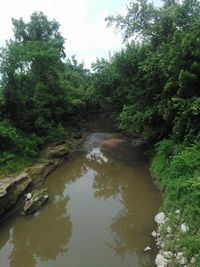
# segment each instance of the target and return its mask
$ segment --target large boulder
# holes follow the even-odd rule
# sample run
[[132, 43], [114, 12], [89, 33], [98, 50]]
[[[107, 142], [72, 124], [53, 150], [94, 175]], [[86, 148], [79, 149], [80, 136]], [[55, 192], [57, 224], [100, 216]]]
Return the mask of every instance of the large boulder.
[[19, 196], [25, 191], [32, 181], [30, 177], [27, 172], [24, 172], [19, 175], [15, 177], [11, 176], [6, 177], [2, 179], [0, 179], [0, 215], [13, 206], [16, 202]]
[[22, 215], [26, 215], [24, 216], [30, 215], [34, 213], [47, 201], [49, 197], [47, 189], [38, 189], [40, 190], [36, 190], [30, 194], [29, 192], [30, 196], [31, 197], [27, 197], [26, 200], [25, 204], [23, 208]]

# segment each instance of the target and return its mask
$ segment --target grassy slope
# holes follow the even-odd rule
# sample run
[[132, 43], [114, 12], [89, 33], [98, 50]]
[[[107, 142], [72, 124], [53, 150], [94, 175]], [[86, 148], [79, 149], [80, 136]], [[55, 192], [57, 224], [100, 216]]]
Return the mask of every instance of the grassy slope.
[[[200, 142], [190, 146], [178, 145], [171, 140], [164, 140], [159, 143], [156, 148], [156, 152], [151, 166], [153, 174], [156, 178], [161, 187], [165, 195], [164, 206], [165, 211], [169, 214], [171, 224], [174, 234], [174, 240], [170, 240], [171, 244], [168, 244], [166, 249], [172, 249], [176, 251], [183, 251], [188, 258], [195, 255], [198, 255], [197, 259], [196, 266], [200, 266], [200, 259], [199, 255], [200, 249]], [[189, 226], [189, 231], [183, 234], [180, 230], [180, 224], [184, 222]], [[178, 219], [174, 212], [178, 209], [180, 209], [180, 216]]]

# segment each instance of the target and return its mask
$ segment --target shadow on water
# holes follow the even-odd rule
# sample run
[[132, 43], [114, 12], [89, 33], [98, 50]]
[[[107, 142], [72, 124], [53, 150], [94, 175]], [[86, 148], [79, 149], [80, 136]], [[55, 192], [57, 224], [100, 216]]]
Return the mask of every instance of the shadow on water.
[[[54, 260], [60, 255], [67, 252], [68, 247], [67, 247], [72, 231], [72, 223], [69, 215], [66, 211], [66, 208], [70, 198], [59, 199], [59, 205], [55, 198], [52, 202], [54, 209], [50, 209], [49, 205], [43, 209], [32, 218], [26, 219], [20, 217], [15, 220], [14, 225], [11, 221], [6, 223], [6, 225], [2, 225], [3, 229], [0, 230], [0, 266], [4, 267], [8, 266], [13, 267], [34, 267], [38, 261], [43, 262]], [[57, 229], [65, 229], [65, 232], [58, 231]]]
[[0, 267], [10, 267], [49, 267], [53, 266], [88, 267], [150, 267], [154, 266], [154, 255], [150, 253], [145, 253], [144, 248], [152, 242], [150, 234], [154, 227], [153, 219], [162, 202], [161, 196], [153, 184], [146, 166], [146, 161], [142, 149], [129, 139], [115, 147], [101, 147], [101, 141], [116, 138], [122, 138], [119, 134], [93, 133], [87, 139], [79, 151], [73, 154], [71, 158], [49, 176], [44, 185], [48, 188], [52, 196], [49, 203], [38, 213], [33, 217], [27, 219], [20, 217], [1, 226], [0, 235]]

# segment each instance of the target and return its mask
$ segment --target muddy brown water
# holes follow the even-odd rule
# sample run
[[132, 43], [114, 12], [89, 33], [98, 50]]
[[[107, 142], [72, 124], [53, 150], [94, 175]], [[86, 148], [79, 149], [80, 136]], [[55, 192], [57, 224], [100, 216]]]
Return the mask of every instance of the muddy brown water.
[[120, 267], [154, 267], [154, 252], [144, 252], [144, 248], [149, 245], [153, 246], [153, 241], [150, 234], [155, 227], [154, 222], [154, 217], [162, 203], [162, 197], [151, 180], [146, 160], [140, 147], [135, 144], [135, 140], [128, 139], [115, 147], [100, 147], [101, 140], [113, 138], [123, 138], [117, 134], [110, 134], [97, 132], [90, 134], [77, 151], [61, 166], [52, 173], [45, 182], [43, 186], [48, 188], [51, 196], [49, 203], [33, 216], [29, 218], [16, 216], [0, 225], [0, 267]]

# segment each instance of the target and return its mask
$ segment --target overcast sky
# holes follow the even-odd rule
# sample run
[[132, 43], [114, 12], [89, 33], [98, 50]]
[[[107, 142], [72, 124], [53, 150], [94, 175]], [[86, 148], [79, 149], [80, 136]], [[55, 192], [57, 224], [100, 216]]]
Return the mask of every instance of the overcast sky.
[[[91, 62], [95, 61], [96, 57], [108, 57], [109, 51], [112, 52], [118, 50], [122, 47], [122, 39], [120, 35], [115, 33], [113, 29], [106, 28], [106, 23], [104, 20], [107, 15], [124, 12], [126, 5], [131, 1], [127, 0], [7, 0], [1, 5], [0, 14], [0, 46], [4, 45], [6, 40], [12, 38], [12, 27], [11, 18], [19, 19], [21, 17], [27, 22], [31, 14], [35, 11], [42, 11], [50, 19], [56, 19], [61, 25], [60, 30], [64, 38], [66, 38], [66, 53], [68, 57], [75, 54], [80, 62], [84, 61], [86, 67], [89, 67]], [[159, 3], [162, 0], [153, 0], [155, 4]]]

